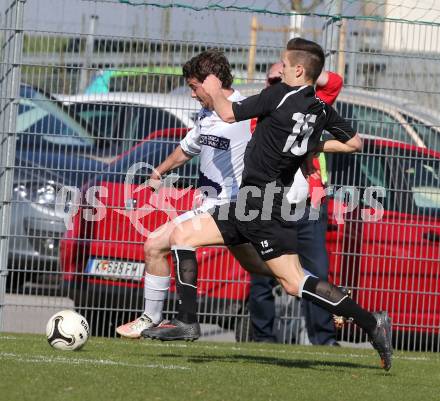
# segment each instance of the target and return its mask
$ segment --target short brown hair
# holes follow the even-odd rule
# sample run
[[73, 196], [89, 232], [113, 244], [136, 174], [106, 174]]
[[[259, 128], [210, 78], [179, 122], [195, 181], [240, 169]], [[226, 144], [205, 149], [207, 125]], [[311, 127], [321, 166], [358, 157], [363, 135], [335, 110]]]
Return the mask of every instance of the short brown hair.
[[217, 49], [209, 49], [192, 58], [183, 65], [183, 75], [185, 79], [195, 78], [201, 82], [203, 82], [208, 75], [213, 74], [222, 82], [222, 86], [224, 89], [228, 89], [232, 86], [233, 78], [229, 62], [223, 53]]
[[313, 80], [315, 82], [322, 71], [325, 61], [325, 55], [321, 46], [315, 42], [300, 38], [292, 38], [287, 44], [286, 48], [289, 52], [288, 55], [289, 60], [294, 63], [299, 63], [304, 66], [306, 77]]

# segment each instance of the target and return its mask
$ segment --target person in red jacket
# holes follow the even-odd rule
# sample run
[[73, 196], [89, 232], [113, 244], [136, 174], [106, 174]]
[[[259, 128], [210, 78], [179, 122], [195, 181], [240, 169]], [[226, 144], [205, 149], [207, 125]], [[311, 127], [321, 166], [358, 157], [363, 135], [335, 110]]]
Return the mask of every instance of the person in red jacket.
[[[322, 279], [327, 280], [329, 264], [325, 244], [325, 239], [327, 227], [327, 205], [323, 197], [326, 178], [325, 166], [320, 166], [319, 159], [314, 157], [313, 162], [314, 171], [310, 175], [307, 180], [303, 177], [298, 177], [299, 171], [295, 177], [295, 192], [292, 196], [299, 202], [309, 194], [304, 216], [298, 221], [298, 233], [299, 255], [302, 265], [307, 266], [310, 272]], [[252, 273], [249, 300], [249, 308], [252, 328], [251, 333], [251, 340], [259, 342], [277, 342], [278, 338], [274, 329], [274, 323], [276, 314], [273, 288], [279, 283], [273, 278]], [[307, 300], [302, 300], [301, 307], [305, 320], [308, 337], [310, 342], [315, 345], [325, 345], [334, 346], [339, 345], [336, 340], [336, 332], [332, 316], [329, 312]], [[323, 71], [317, 80], [316, 95], [326, 103], [332, 105], [341, 91], [343, 84], [343, 80], [338, 74], [328, 71]], [[275, 63], [268, 70], [266, 81], [266, 86], [270, 86], [281, 81], [282, 63]], [[311, 211], [320, 217], [316, 220], [309, 220]], [[320, 170], [324, 170], [322, 175]]]

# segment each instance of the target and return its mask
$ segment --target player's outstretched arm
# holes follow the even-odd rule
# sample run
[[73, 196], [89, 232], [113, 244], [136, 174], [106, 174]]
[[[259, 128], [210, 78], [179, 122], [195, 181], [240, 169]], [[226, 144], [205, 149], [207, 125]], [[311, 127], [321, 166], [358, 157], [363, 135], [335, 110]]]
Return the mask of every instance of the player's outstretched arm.
[[222, 90], [222, 85], [220, 80], [215, 76], [211, 74], [204, 81], [202, 85], [205, 91], [211, 98], [213, 103], [213, 107], [215, 111], [222, 120], [226, 122], [231, 123], [235, 122], [235, 117], [232, 108], [232, 102], [227, 99]]
[[[184, 152], [179, 144], [176, 149], [159, 165], [155, 168], [155, 172], [152, 174], [151, 178], [155, 179], [159, 179], [161, 175], [165, 174], [171, 170], [180, 166], [184, 164], [194, 156], [192, 156]], [[158, 175], [153, 177], [153, 174]]]
[[362, 150], [362, 140], [358, 134], [354, 135], [354, 136], [344, 143], [336, 139], [332, 139], [320, 142], [317, 147], [316, 152], [334, 153], [352, 153], [357, 152]]

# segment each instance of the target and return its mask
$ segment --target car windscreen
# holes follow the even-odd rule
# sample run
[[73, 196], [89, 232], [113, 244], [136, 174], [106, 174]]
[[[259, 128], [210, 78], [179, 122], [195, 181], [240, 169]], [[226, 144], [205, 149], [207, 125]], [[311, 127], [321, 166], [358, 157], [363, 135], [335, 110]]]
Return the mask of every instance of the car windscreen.
[[65, 112], [57, 105], [55, 100], [47, 98], [42, 94], [29, 87], [23, 87], [20, 93], [21, 94], [18, 106], [18, 113], [16, 123], [16, 129], [17, 133], [28, 137], [40, 135], [49, 143], [60, 145], [89, 146], [93, 146], [93, 137], [82, 126]]
[[335, 105], [335, 108], [341, 116], [350, 121], [355, 131], [361, 133], [387, 139], [396, 140], [410, 144], [416, 144], [411, 137], [406, 129], [404, 124], [402, 124], [395, 118], [392, 115], [381, 109], [372, 107], [371, 106], [347, 102], [337, 101]]
[[109, 146], [110, 143], [117, 143], [117, 152], [125, 151], [131, 148], [139, 142], [144, 139], [152, 132], [169, 128], [178, 128], [185, 127], [182, 121], [167, 111], [160, 108], [135, 106], [123, 104], [99, 103], [75, 103], [70, 106], [74, 113], [93, 127], [96, 139], [102, 146]]
[[417, 133], [421, 138], [428, 149], [434, 150], [440, 152], [440, 126], [433, 126], [435, 125], [425, 123], [418, 119], [406, 114], [402, 114], [402, 115], [410, 125]]

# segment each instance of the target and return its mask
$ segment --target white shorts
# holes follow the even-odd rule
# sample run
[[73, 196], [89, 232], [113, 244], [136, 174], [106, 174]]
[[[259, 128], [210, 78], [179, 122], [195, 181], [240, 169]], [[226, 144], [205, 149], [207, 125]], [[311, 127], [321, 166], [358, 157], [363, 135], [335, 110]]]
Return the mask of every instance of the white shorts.
[[197, 208], [188, 211], [180, 215], [174, 219], [173, 220], [174, 224], [179, 224], [191, 219], [196, 216], [204, 213], [216, 206], [225, 203], [225, 201], [224, 200], [220, 200], [216, 198], [206, 198], [201, 205]]

